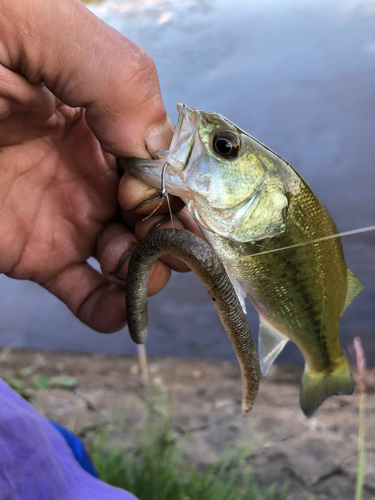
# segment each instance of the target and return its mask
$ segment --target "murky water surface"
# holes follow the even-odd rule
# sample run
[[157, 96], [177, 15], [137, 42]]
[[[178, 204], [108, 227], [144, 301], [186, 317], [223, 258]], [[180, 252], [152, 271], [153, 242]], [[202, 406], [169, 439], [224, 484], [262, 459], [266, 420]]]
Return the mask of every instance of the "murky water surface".
[[[175, 106], [178, 101], [209, 111], [218, 111], [289, 161], [307, 180], [324, 202], [342, 231], [375, 224], [375, 2], [355, 0], [282, 0], [169, 0], [113, 0], [89, 4], [92, 11], [129, 38], [144, 47], [154, 59], [158, 68], [165, 105], [172, 118], [176, 118]], [[135, 353], [135, 348], [125, 331], [109, 336], [100, 335], [81, 325], [59, 301], [37, 286], [26, 282], [18, 282], [0, 276], [0, 344], [5, 345], [14, 342], [21, 346], [123, 353]], [[150, 336], [147, 342], [148, 353], [156, 355], [171, 354], [217, 358], [234, 358], [234, 354], [204, 289], [193, 274], [179, 276], [175, 274], [164, 291], [149, 301]], [[342, 344], [347, 347], [355, 335], [361, 335], [370, 363], [375, 365], [375, 232], [344, 238], [343, 243], [348, 267], [366, 284], [366, 288], [343, 315], [341, 324]], [[301, 357], [295, 347], [290, 344], [279, 360], [301, 363]], [[257, 331], [257, 317], [250, 306], [249, 320], [253, 331]]]

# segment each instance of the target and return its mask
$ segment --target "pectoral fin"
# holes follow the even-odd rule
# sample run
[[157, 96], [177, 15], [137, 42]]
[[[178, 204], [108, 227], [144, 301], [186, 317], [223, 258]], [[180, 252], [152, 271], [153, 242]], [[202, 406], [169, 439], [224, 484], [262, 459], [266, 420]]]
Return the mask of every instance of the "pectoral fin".
[[357, 295], [360, 291], [362, 291], [365, 285], [348, 269], [347, 270], [347, 294], [344, 306], [344, 310], [349, 306], [352, 301]]
[[242, 307], [244, 314], [247, 314], [247, 311], [245, 301], [247, 295], [245, 291], [237, 279], [231, 267], [228, 263], [224, 263], [224, 266], [229, 277], [233, 285], [240, 303]]
[[262, 375], [265, 375], [276, 358], [282, 350], [288, 341], [288, 339], [277, 330], [265, 321], [264, 319], [260, 318], [260, 322], [258, 343], [258, 347], [261, 371]]

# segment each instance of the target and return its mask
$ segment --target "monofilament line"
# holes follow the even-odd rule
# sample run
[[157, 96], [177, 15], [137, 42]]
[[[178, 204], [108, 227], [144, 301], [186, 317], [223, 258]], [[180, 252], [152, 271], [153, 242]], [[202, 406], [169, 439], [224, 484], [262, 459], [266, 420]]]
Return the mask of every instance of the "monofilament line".
[[157, 207], [146, 217], [142, 220], [143, 222], [149, 218], [158, 210], [162, 203], [164, 197], [166, 198], [170, 216], [171, 220], [172, 229], [175, 230], [174, 226], [173, 217], [173, 216], [170, 204], [169, 195], [167, 191], [166, 192], [165, 181], [165, 171], [169, 164], [170, 163], [166, 162], [163, 167], [161, 175], [161, 189], [159, 195], [151, 200], [149, 201], [153, 201], [160, 198], [161, 200]]
[[169, 196], [167, 192], [166, 191], [165, 196], [167, 200], [168, 207], [171, 220], [171, 225], [173, 230], [175, 230], [173, 218], [173, 216], [170, 203]]
[[353, 235], [361, 233], [367, 233], [365, 232], [375, 231], [375, 225], [369, 226], [353, 230], [343, 232], [322, 237], [312, 240], [284, 247], [277, 248], [270, 250], [263, 251], [255, 254], [250, 254], [239, 258], [245, 258], [250, 256], [254, 256], [253, 257], [281, 251], [295, 248], [305, 246], [310, 244], [317, 243], [322, 241], [334, 239], [339, 237]]

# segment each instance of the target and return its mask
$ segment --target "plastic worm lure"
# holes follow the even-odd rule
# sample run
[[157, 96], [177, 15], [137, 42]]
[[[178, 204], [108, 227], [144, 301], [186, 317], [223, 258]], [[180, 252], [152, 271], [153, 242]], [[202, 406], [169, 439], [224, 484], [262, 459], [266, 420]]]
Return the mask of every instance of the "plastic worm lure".
[[130, 258], [126, 283], [127, 316], [130, 335], [134, 342], [138, 344], [144, 343], [148, 335], [147, 298], [147, 290], [149, 277], [153, 263], [162, 256], [169, 254], [177, 258], [190, 267], [204, 285], [212, 300], [219, 317], [233, 347], [240, 366], [242, 377], [242, 409], [243, 413], [249, 413], [252, 407], [258, 391], [260, 375], [259, 360], [250, 329], [233, 285], [228, 276], [223, 265], [208, 244], [191, 232], [184, 230], [163, 229], [149, 235], [136, 246]]

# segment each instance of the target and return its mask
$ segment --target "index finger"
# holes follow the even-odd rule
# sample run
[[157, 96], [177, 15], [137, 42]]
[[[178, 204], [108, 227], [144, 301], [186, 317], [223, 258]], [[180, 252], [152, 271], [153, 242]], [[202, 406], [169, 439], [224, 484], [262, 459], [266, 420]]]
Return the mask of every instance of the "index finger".
[[3, 0], [0, 14], [0, 63], [27, 78], [33, 85], [42, 82], [62, 101], [69, 106], [86, 108], [86, 120], [105, 150], [116, 156], [131, 156], [148, 157], [148, 151], [168, 148], [173, 132], [173, 126], [168, 117], [161, 98], [158, 76], [153, 60], [144, 50], [107, 25], [88, 10], [81, 2], [73, 0], [35, 0], [28, 2], [21, 0]]

